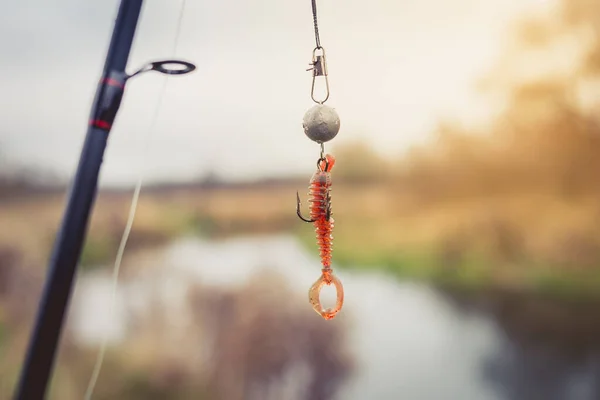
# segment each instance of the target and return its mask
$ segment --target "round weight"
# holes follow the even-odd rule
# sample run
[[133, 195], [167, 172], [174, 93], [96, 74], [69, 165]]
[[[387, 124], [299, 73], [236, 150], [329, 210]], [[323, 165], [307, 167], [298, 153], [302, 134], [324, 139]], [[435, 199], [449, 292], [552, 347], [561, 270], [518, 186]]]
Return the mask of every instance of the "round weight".
[[335, 109], [326, 105], [317, 104], [306, 112], [303, 119], [303, 126], [305, 134], [312, 140], [318, 143], [323, 143], [329, 141], [335, 137], [339, 131], [340, 127], [340, 119]]

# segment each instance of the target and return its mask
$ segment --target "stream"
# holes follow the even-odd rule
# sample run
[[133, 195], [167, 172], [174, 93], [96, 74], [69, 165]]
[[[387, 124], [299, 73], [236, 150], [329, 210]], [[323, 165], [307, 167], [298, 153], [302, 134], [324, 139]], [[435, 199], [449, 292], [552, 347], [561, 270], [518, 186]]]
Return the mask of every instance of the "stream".
[[[424, 284], [400, 281], [381, 273], [357, 269], [343, 270], [337, 272], [345, 287], [345, 302], [342, 312], [349, 320], [349, 344], [359, 369], [343, 386], [338, 398], [346, 400], [386, 399], [431, 400], [449, 399], [472, 400], [537, 400], [590, 400], [599, 398], [600, 363], [591, 358], [588, 363], [571, 365], [548, 354], [541, 354], [513, 343], [491, 314], [461, 309], [436, 290]], [[252, 274], [262, 268], [274, 268], [285, 277], [292, 289], [303, 295], [320, 273], [318, 260], [308, 253], [292, 235], [242, 237], [220, 241], [211, 241], [194, 238], [181, 238], [160, 250], [162, 267], [153, 280], [124, 281], [120, 287], [117, 304], [127, 301], [131, 307], [143, 309], [149, 292], [175, 308], [183, 302], [182, 289], [196, 278], [205, 284], [224, 287], [243, 284]], [[79, 278], [70, 318], [71, 328], [80, 342], [95, 345], [104, 329], [109, 329], [111, 341], [119, 341], [127, 332], [127, 313], [123, 306], [118, 306], [113, 316], [108, 313], [110, 294], [110, 271], [100, 270], [82, 274]], [[181, 323], [174, 312], [172, 324]], [[334, 297], [327, 293], [327, 300]]]

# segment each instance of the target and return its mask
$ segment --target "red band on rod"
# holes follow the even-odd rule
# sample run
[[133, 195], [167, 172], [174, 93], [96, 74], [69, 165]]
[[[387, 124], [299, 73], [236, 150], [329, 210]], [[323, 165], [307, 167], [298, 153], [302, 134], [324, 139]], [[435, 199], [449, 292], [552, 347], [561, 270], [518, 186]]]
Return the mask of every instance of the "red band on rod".
[[107, 129], [107, 130], [111, 128], [111, 124], [105, 121], [101, 120], [91, 120], [90, 123], [92, 126], [103, 129]]
[[124, 89], [124, 84], [112, 78], [106, 78], [102, 80], [103, 83], [110, 86], [114, 86]]

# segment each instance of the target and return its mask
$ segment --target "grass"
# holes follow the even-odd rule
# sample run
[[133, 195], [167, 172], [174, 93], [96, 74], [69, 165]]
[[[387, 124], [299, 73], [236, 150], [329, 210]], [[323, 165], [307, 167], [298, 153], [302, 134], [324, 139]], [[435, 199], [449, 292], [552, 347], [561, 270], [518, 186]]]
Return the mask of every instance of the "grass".
[[114, 238], [109, 236], [99, 237], [96, 235], [92, 236], [90, 235], [83, 247], [80, 259], [80, 263], [84, 268], [88, 268], [105, 263], [109, 260], [112, 255], [116, 253], [118, 244], [114, 242]]
[[[596, 244], [597, 224], [598, 207], [594, 198], [562, 200], [544, 195], [523, 193], [519, 195], [480, 197], [450, 201], [422, 201], [398, 190], [391, 180], [374, 184], [360, 183], [348, 184], [338, 183], [334, 189], [334, 216], [335, 220], [333, 262], [341, 267], [384, 270], [402, 279], [413, 279], [454, 286], [471, 291], [484, 290], [491, 287], [507, 287], [520, 290], [554, 293], [558, 296], [587, 296], [600, 289], [600, 273], [596, 273], [596, 260], [600, 260], [600, 245]], [[264, 188], [251, 186], [148, 193], [141, 197], [133, 230], [128, 243], [128, 250], [159, 246], [177, 237], [191, 235], [212, 238], [243, 234], [290, 232], [297, 236], [309, 252], [317, 253], [313, 227], [299, 222], [294, 212], [295, 184]], [[10, 204], [0, 209], [0, 220], [12, 230], [0, 232], [0, 243], [15, 246], [35, 265], [45, 265], [63, 207], [62, 198], [57, 196]], [[109, 264], [115, 256], [127, 218], [130, 195], [100, 193], [80, 261], [83, 268], [93, 268]]]
[[[134, 225], [128, 241], [128, 249], [161, 245], [178, 236], [187, 235], [210, 236], [213, 231], [214, 222], [211, 217], [192, 213], [179, 209], [165, 206], [159, 213], [159, 218], [154, 217], [150, 220], [143, 216], [138, 220], [134, 220]], [[93, 268], [105, 264], [113, 259], [117, 252], [125, 226], [125, 221], [120, 219], [110, 228], [93, 226], [89, 233], [82, 252], [80, 263], [84, 268]]]
[[[6, 326], [5, 325], [2, 321], [2, 319], [0, 319], [0, 358], [4, 358], [5, 344], [7, 340], [7, 335], [8, 335]], [[0, 311], [1, 313], [1, 308]]]

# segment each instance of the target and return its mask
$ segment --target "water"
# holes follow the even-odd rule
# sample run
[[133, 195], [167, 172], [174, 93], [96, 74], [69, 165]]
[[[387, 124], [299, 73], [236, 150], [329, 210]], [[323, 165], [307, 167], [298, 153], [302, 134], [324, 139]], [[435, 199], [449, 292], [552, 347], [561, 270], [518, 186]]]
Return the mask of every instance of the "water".
[[[445, 399], [488, 400], [538, 398], [530, 395], [537, 385], [546, 385], [544, 376], [522, 381], [527, 372], [516, 367], [524, 365], [522, 355], [505, 337], [492, 318], [480, 313], [469, 313], [452, 305], [440, 294], [425, 285], [397, 281], [383, 274], [336, 270], [345, 287], [344, 318], [349, 319], [350, 342], [359, 370], [344, 387], [340, 400], [388, 399], [433, 400]], [[319, 275], [319, 261], [306, 252], [294, 238], [289, 236], [266, 237], [246, 237], [217, 242], [186, 238], [177, 241], [147, 259], [136, 260], [137, 264], [160, 265], [159, 269], [146, 267], [148, 273], [132, 281], [124, 280], [117, 300], [120, 305], [113, 316], [108, 315], [106, 306], [110, 295], [109, 274], [102, 272], [85, 274], [78, 282], [71, 318], [71, 327], [81, 342], [93, 343], [99, 340], [100, 333], [110, 325], [110, 340], [119, 341], [126, 332], [130, 313], [152, 312], [153, 304], [164, 304], [175, 309], [183, 305], [185, 286], [197, 279], [207, 285], [229, 287], [242, 284], [261, 268], [275, 268], [287, 278], [293, 290], [305, 295], [309, 286]], [[555, 399], [593, 400], [592, 385], [595, 381], [589, 368], [576, 371], [562, 372], [563, 383], [542, 399], [553, 400], [552, 393], [562, 393]], [[186, 317], [184, 313], [172, 312], [169, 324], [184, 327]], [[497, 369], [490, 372], [490, 365]]]

